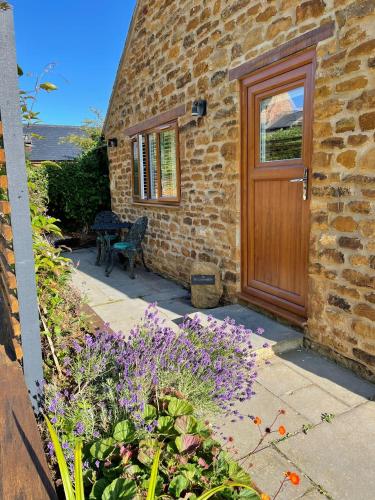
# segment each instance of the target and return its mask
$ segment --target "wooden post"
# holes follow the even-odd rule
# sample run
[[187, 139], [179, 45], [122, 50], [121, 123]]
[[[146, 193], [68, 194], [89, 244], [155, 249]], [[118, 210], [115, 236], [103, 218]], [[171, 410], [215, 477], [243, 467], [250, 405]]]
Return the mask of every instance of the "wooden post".
[[15, 266], [17, 282], [17, 293], [19, 304], [19, 311], [23, 356], [23, 368], [26, 384], [28, 388], [34, 410], [38, 413], [39, 409], [40, 382], [43, 378], [41, 345], [37, 296], [30, 215], [26, 168], [18, 82], [13, 17], [13, 13], [10, 9], [5, 11], [0, 10], [0, 109], [3, 126], [3, 134], [8, 185], [8, 194], [11, 207], [11, 221], [13, 236], [13, 248], [15, 256]]

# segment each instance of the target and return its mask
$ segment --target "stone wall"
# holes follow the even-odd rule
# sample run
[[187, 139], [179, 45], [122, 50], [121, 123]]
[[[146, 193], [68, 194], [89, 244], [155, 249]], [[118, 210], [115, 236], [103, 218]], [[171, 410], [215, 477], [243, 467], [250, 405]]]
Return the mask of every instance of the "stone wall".
[[[314, 138], [313, 142], [308, 339], [316, 346], [323, 345], [334, 356], [351, 361], [368, 376], [375, 372], [375, 150], [374, 143], [375, 107], [375, 0], [276, 0], [272, 1], [238, 0], [140, 0], [138, 5], [127, 49], [120, 66], [106, 125], [106, 136], [118, 138], [119, 147], [109, 150], [113, 209], [126, 219], [134, 220], [141, 215], [149, 216], [150, 226], [145, 248], [147, 261], [153, 269], [187, 284], [191, 262], [196, 260], [216, 262], [222, 271], [226, 298], [233, 300], [240, 288], [240, 116], [239, 83], [228, 79], [228, 70], [323, 24], [335, 21], [334, 36], [318, 44], [315, 96]], [[132, 204], [130, 142], [124, 135], [124, 129], [185, 102], [187, 113], [180, 120], [181, 204], [178, 208], [141, 206]], [[208, 115], [194, 120], [190, 115], [191, 102], [200, 96], [208, 100]]]
[[20, 325], [18, 319], [19, 304], [17, 298], [17, 285], [14, 267], [15, 261], [14, 253], [12, 247], [12, 241], [13, 237], [11, 223], [11, 208], [8, 200], [7, 187], [8, 186], [6, 172], [5, 155], [3, 147], [2, 124], [0, 123], [0, 162], [0, 344], [13, 351], [19, 359], [22, 357], [22, 351], [18, 339], [20, 335]]

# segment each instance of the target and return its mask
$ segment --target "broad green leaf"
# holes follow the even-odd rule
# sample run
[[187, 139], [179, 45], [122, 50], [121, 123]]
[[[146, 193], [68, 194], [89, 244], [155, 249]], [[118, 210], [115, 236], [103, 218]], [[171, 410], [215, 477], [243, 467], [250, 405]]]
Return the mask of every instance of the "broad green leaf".
[[180, 434], [188, 434], [195, 433], [197, 421], [192, 415], [183, 415], [185, 416], [178, 417], [175, 422], [174, 427]]
[[187, 452], [191, 452], [193, 451], [201, 445], [202, 441], [202, 440], [199, 436], [187, 434], [185, 435], [181, 435], [176, 437], [175, 442], [177, 448], [180, 453]]
[[104, 479], [99, 479], [99, 480], [95, 482], [91, 491], [89, 498], [89, 500], [101, 500], [103, 495], [103, 493], [106, 488], [109, 484], [108, 480]]
[[260, 496], [259, 495], [254, 489], [249, 486], [245, 484], [239, 483], [233, 483], [229, 482], [222, 485], [205, 492], [196, 500], [207, 500], [218, 493], [228, 488], [237, 488], [237, 487], [246, 489], [247, 490], [252, 493], [252, 494], [253, 495], [248, 497], [249, 500], [260, 500]]
[[153, 462], [154, 457], [156, 451], [160, 446], [157, 440], [153, 439], [140, 440], [139, 444], [138, 461], [147, 466], [151, 466]]
[[131, 464], [124, 469], [124, 471], [126, 474], [127, 475], [134, 476], [138, 474], [142, 473], [143, 469], [140, 466]]
[[175, 398], [171, 398], [171, 399], [168, 405], [168, 414], [174, 417], [184, 416], [185, 415], [189, 415], [193, 413], [193, 407], [188, 401], [182, 400]]
[[160, 457], [161, 451], [162, 450], [158, 449], [155, 454], [153, 463], [151, 471], [150, 483], [149, 486], [146, 500], [155, 500], [155, 494], [158, 476], [158, 472]]
[[146, 404], [144, 409], [143, 416], [144, 420], [148, 421], [149, 420], [155, 420], [157, 416], [157, 412], [156, 408], [152, 405], [150, 404]]
[[173, 428], [174, 422], [174, 418], [169, 416], [160, 416], [158, 420], [158, 429], [160, 433], [165, 434], [169, 433]]
[[74, 454], [75, 459], [74, 463], [75, 479], [75, 486], [76, 500], [84, 500], [84, 486], [83, 481], [82, 458], [82, 442], [79, 440], [76, 442]]
[[[91, 468], [84, 471], [83, 472], [83, 478], [84, 486], [86, 487], [90, 486], [95, 483], [96, 477], [96, 472], [92, 469]], [[85, 456], [84, 449], [82, 450], [83, 456]]]
[[190, 483], [186, 477], [182, 475], [179, 475], [174, 477], [170, 483], [169, 487], [169, 491], [173, 496], [175, 498], [180, 498], [181, 495], [184, 490], [188, 489]]
[[119, 442], [129, 442], [133, 439], [135, 431], [133, 424], [128, 420], [124, 420], [124, 421], [119, 422], [115, 427], [113, 436], [116, 441]]
[[245, 484], [250, 483], [251, 479], [249, 474], [245, 472], [243, 468], [236, 462], [234, 460], [229, 462], [229, 478], [235, 482], [239, 482]]
[[193, 464], [189, 464], [188, 462], [183, 468], [183, 474], [189, 481], [193, 481], [193, 480], [195, 477], [200, 478], [198, 477], [202, 474], [201, 473], [198, 468]]
[[60, 473], [63, 484], [64, 492], [67, 500], [75, 500], [75, 496], [68, 468], [62, 449], [57, 435], [52, 425], [47, 417], [45, 415], [45, 420], [49, 431], [54, 448], [56, 456], [58, 463]]
[[101, 439], [95, 442], [90, 448], [90, 452], [93, 457], [99, 459], [99, 460], [103, 460], [108, 457], [113, 450], [114, 450], [116, 443], [114, 439], [110, 437], [110, 438]]
[[206, 438], [203, 442], [203, 450], [204, 452], [208, 452], [214, 447], [220, 447], [220, 443], [211, 438], [207, 439]]
[[102, 496], [102, 500], [133, 500], [137, 492], [137, 488], [135, 482], [131, 480], [127, 480], [122, 478], [119, 478], [115, 480], [108, 486], [105, 489]]
[[212, 432], [208, 426], [201, 420], [198, 420], [196, 424], [195, 433], [196, 433], [206, 438], [208, 438], [211, 436]]
[[106, 468], [105, 466], [103, 469], [103, 474], [108, 480], [112, 481], [118, 477], [120, 477], [122, 474], [124, 470], [124, 467], [121, 463], [120, 465], [113, 467]]
[[17, 70], [18, 76], [23, 76], [24, 73], [22, 69], [18, 64], [17, 66]]
[[39, 85], [40, 88], [49, 92], [53, 91], [57, 89], [57, 86], [53, 84], [50, 82], [44, 82]]
[[142, 448], [140, 449], [139, 450], [138, 455], [137, 457], [139, 462], [147, 466], [149, 466], [152, 464], [153, 458], [154, 453], [153, 450], [146, 448]]

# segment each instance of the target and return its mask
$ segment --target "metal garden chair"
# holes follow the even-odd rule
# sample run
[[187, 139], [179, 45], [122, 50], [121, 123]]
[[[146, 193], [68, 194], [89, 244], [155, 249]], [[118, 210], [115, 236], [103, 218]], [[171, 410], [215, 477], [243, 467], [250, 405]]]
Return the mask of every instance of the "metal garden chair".
[[149, 271], [145, 263], [142, 244], [148, 225], [148, 218], [144, 216], [136, 220], [129, 231], [125, 241], [114, 243], [111, 248], [108, 254], [108, 260], [106, 270], [106, 276], [109, 276], [113, 268], [114, 262], [114, 254], [117, 253], [122, 255], [126, 258], [125, 267], [129, 261], [129, 275], [131, 279], [135, 279], [134, 271], [135, 261], [138, 254], [141, 258], [144, 266], [147, 271]]

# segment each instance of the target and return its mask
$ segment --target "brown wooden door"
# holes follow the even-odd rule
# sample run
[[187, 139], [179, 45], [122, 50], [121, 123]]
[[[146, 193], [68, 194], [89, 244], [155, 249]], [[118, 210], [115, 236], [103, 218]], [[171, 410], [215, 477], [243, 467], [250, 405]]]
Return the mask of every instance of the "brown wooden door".
[[242, 165], [242, 295], [249, 301], [266, 308], [294, 322], [302, 323], [306, 317], [309, 222], [309, 185], [311, 154], [312, 104], [312, 93], [314, 65], [314, 53], [310, 51], [267, 68], [247, 77], [242, 84], [243, 132]]

